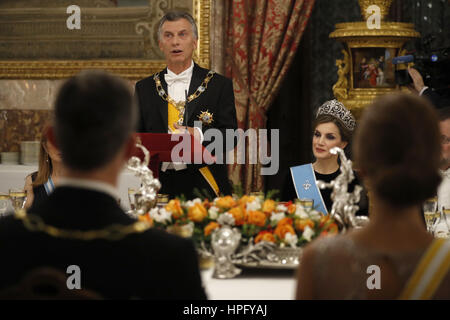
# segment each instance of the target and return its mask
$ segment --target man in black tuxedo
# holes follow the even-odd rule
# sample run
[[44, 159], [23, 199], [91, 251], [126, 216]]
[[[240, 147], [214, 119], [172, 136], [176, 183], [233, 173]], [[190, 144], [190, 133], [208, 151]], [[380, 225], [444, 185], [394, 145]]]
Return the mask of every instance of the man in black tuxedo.
[[[160, 20], [158, 32], [159, 46], [165, 57], [168, 67], [158, 73], [136, 83], [135, 92], [139, 105], [139, 113], [138, 132], [161, 133], [170, 133], [187, 131], [207, 146], [203, 135], [207, 129], [214, 128], [221, 131], [224, 145], [223, 149], [216, 150], [215, 155], [221, 153], [223, 162], [210, 165], [199, 165], [176, 163], [162, 163], [159, 176], [162, 185], [161, 193], [169, 194], [171, 198], [184, 194], [188, 199], [196, 197], [194, 188], [205, 191], [212, 197], [222, 194], [231, 194], [231, 186], [229, 182], [225, 162], [226, 157], [225, 138], [225, 129], [237, 129], [237, 125], [233, 86], [230, 80], [218, 74], [200, 67], [192, 61], [193, 52], [197, 46], [198, 34], [197, 28], [192, 16], [184, 12], [172, 12], [167, 14]], [[234, 137], [232, 147], [237, 143]]]
[[[104, 298], [183, 299], [206, 299], [205, 293], [202, 287], [196, 252], [192, 242], [155, 229], [144, 228], [121, 209], [117, 201], [117, 179], [124, 164], [131, 154], [134, 146], [133, 134], [137, 117], [137, 109], [133, 101], [132, 94], [120, 79], [99, 71], [89, 71], [69, 79], [62, 87], [56, 100], [54, 127], [49, 134], [49, 138], [61, 151], [63, 162], [63, 175], [54, 191], [47, 200], [20, 219], [12, 216], [0, 220], [0, 253], [1, 259], [0, 290], [17, 285], [26, 274], [41, 267], [50, 267], [60, 271], [69, 277], [76, 274], [72, 270], [79, 269], [81, 289], [94, 291]], [[39, 219], [42, 223], [29, 225], [30, 220]], [[74, 277], [72, 284], [77, 283]]]

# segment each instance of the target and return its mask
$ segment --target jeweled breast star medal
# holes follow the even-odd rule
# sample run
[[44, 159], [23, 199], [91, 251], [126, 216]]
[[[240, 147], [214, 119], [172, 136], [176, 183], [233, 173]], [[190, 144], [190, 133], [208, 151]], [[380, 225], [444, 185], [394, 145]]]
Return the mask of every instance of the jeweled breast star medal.
[[204, 124], [210, 125], [213, 121], [213, 114], [207, 111], [200, 112], [202, 113], [198, 116], [198, 119]]

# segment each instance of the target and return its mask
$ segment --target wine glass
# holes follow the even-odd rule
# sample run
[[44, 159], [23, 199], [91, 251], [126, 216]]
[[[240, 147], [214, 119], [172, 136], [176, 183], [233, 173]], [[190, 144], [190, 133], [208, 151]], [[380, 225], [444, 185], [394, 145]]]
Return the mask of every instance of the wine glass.
[[20, 210], [18, 209], [23, 209], [26, 201], [27, 197], [26, 191], [23, 189], [10, 189], [9, 192], [9, 198], [11, 199], [12, 205], [15, 211]]
[[313, 199], [303, 198], [302, 199], [298, 199], [297, 203], [298, 202], [301, 206], [302, 205], [305, 210], [309, 210], [313, 209], [314, 205], [314, 201]]
[[128, 198], [130, 206], [131, 211], [134, 211], [136, 208], [136, 198], [135, 198], [137, 191], [138, 193], [137, 189], [133, 188], [128, 188]]
[[437, 212], [437, 198], [435, 197], [426, 200], [423, 205], [424, 216], [428, 232], [432, 232], [432, 229], [438, 217]]
[[9, 194], [5, 193], [0, 193], [0, 217], [2, 217], [5, 213], [8, 207]]
[[169, 200], [169, 195], [167, 194], [158, 194], [157, 197], [157, 207], [164, 207], [168, 204]]

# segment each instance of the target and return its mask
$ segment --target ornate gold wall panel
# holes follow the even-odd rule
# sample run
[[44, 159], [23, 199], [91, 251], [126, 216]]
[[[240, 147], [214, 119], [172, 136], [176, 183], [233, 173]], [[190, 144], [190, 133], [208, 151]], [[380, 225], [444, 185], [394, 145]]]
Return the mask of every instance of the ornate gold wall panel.
[[206, 68], [210, 66], [210, 12], [211, 0], [149, 0], [149, 7], [81, 7], [81, 30], [69, 30], [66, 25], [67, 15], [65, 7], [45, 8], [0, 8], [0, 79], [53, 79], [69, 77], [84, 69], [104, 69], [130, 79], [141, 79], [165, 67], [164, 59], [158, 47], [157, 38], [157, 22], [168, 10], [179, 9], [190, 11], [196, 20], [199, 28], [199, 44], [194, 56], [195, 61]]
[[[385, 21], [383, 16], [379, 29], [369, 29], [365, 21], [336, 24], [336, 30], [329, 36], [343, 43], [343, 58], [336, 61], [338, 80], [333, 87], [333, 92], [336, 98], [347, 106], [358, 119], [365, 106], [371, 103], [375, 97], [401, 90], [395, 83], [395, 68], [392, 63], [393, 57], [402, 55], [401, 50], [407, 41], [420, 37], [419, 33], [414, 30], [414, 25], [409, 23], [389, 22]], [[381, 14], [385, 15], [389, 10], [390, 0], [359, 0], [362, 16], [366, 16], [365, 8], [375, 3], [381, 7]]]

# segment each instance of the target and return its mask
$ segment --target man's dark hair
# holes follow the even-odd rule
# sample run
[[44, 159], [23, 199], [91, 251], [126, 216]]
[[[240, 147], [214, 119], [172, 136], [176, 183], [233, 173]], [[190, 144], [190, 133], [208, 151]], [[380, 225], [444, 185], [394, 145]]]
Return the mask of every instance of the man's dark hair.
[[119, 78], [102, 71], [84, 71], [66, 81], [60, 89], [56, 100], [55, 111], [55, 134], [57, 144], [61, 151], [64, 165], [72, 169], [87, 171], [104, 166], [114, 157], [135, 129], [136, 119], [136, 107], [130, 91], [126, 84]]
[[161, 38], [162, 28], [163, 24], [167, 21], [176, 21], [182, 19], [186, 19], [191, 24], [193, 33], [195, 38], [198, 39], [198, 29], [197, 27], [194, 19], [189, 13], [181, 11], [173, 11], [166, 13], [160, 20], [158, 26], [158, 37], [159, 41]]
[[439, 109], [438, 112], [439, 120], [442, 121], [447, 121], [445, 120], [450, 119], [450, 106], [446, 107], [442, 109]]

